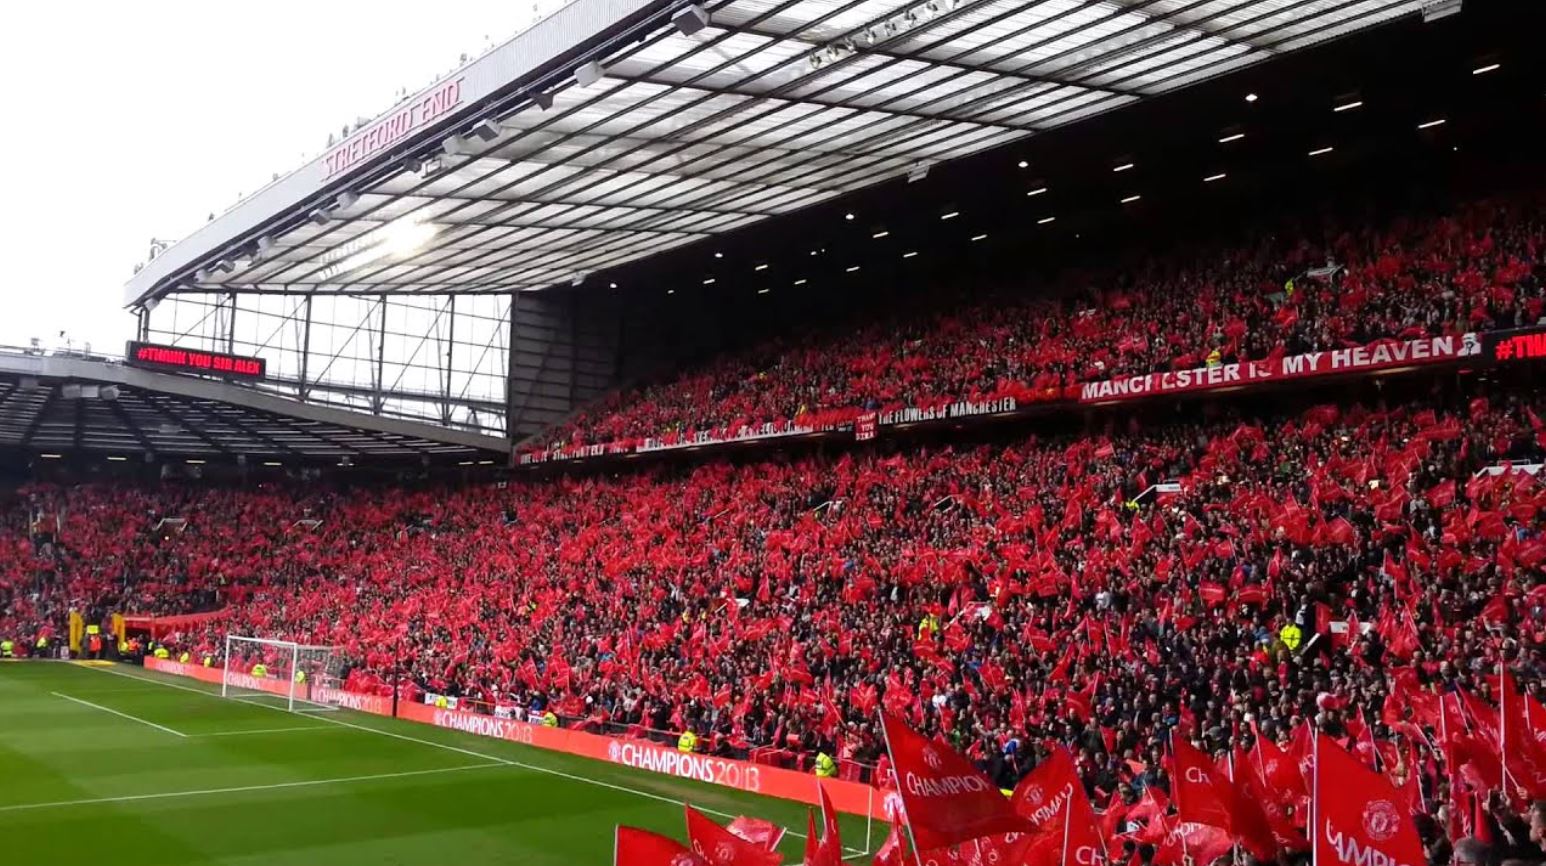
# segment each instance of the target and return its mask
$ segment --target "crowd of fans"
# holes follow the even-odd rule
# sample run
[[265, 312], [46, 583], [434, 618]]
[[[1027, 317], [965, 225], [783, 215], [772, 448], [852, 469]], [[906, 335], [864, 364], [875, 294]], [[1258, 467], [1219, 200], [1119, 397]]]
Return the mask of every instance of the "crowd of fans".
[[1447, 779], [1390, 709], [1397, 680], [1493, 698], [1501, 665], [1539, 700], [1546, 626], [1546, 482], [1502, 464], [1538, 461], [1546, 443], [1540, 394], [1501, 393], [1414, 405], [1315, 407], [1294, 416], [1203, 420], [1012, 444], [807, 458], [450, 490], [320, 491], [307, 487], [29, 486], [6, 518], [5, 629], [25, 629], [75, 603], [183, 610], [192, 591], [216, 593], [231, 612], [215, 626], [172, 638], [173, 649], [215, 655], [228, 631], [342, 646], [353, 689], [381, 689], [400, 665], [417, 690], [528, 710], [552, 710], [572, 724], [696, 731], [703, 748], [728, 755], [828, 753], [850, 764], [882, 761], [874, 714], [882, 706], [977, 758], [1007, 788], [1054, 742], [1073, 745], [1091, 791], [1132, 801], [1163, 781], [1165, 732], [1179, 726], [1218, 752], [1260, 735], [1286, 744], [1306, 719], [1332, 734], [1371, 738], [1396, 762], [1418, 753], [1430, 815], [1453, 809]]
[[1445, 213], [1385, 220], [1368, 216], [1279, 225], [1251, 233], [1251, 240], [1129, 258], [1104, 269], [1071, 271], [1031, 294], [996, 295], [942, 311], [936, 301], [853, 329], [830, 329], [774, 340], [747, 352], [724, 356], [665, 381], [614, 393], [548, 434], [544, 447], [636, 443], [650, 436], [670, 440], [700, 431], [728, 436], [738, 429], [771, 422], [842, 423], [860, 412], [1010, 397], [1033, 402], [1085, 381], [1358, 345], [1385, 337], [1411, 337], [1534, 324], [1543, 312], [1545, 230], [1539, 192], [1468, 201]]
[[[536, 713], [608, 732], [693, 732], [701, 750], [801, 766], [830, 755], [845, 774], [886, 777], [876, 712], [883, 707], [968, 754], [1008, 789], [1061, 742], [1106, 816], [1139, 816], [1164, 797], [1166, 739], [1178, 729], [1212, 752], [1302, 744], [1312, 722], [1415, 788], [1434, 862], [1473, 857], [1475, 840], [1538, 861], [1546, 811], [1526, 813], [1515, 795], [1488, 796], [1486, 754], [1460, 756], [1433, 731], [1430, 700], [1452, 693], [1460, 721], [1484, 722], [1507, 669], [1529, 700], [1541, 701], [1546, 660], [1546, 480], [1529, 473], [1546, 452], [1546, 396], [1464, 380], [1417, 400], [1335, 403], [1265, 414], [1214, 407], [1188, 421], [1109, 420], [1103, 429], [978, 445], [884, 446], [840, 454], [657, 468], [615, 475], [434, 488], [333, 487], [313, 484], [30, 484], [0, 508], [0, 636], [25, 649], [35, 634], [61, 632], [71, 609], [97, 624], [109, 613], [174, 614], [224, 609], [221, 618], [165, 637], [168, 652], [217, 663], [227, 633], [339, 646], [350, 690], [452, 697], [484, 711]], [[1275, 233], [1249, 246], [1167, 258], [1167, 263], [1073, 276], [1048, 299], [985, 303], [880, 322], [855, 334], [778, 343], [606, 402], [556, 434], [566, 443], [606, 441], [818, 414], [1033, 393], [1121, 374], [1266, 357], [1379, 339], [1535, 324], [1543, 314], [1542, 223], [1528, 195], [1368, 228]]]

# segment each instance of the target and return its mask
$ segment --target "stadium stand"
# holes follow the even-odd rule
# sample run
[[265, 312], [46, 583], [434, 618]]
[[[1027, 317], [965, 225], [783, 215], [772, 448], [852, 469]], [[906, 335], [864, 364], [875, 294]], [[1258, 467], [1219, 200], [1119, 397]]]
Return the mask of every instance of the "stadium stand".
[[[1310, 382], [1210, 399], [1073, 408], [964, 430], [941, 425], [866, 442], [825, 440], [772, 449], [515, 471], [497, 480], [350, 481], [336, 476], [247, 476], [243, 482], [52, 475], [23, 483], [0, 509], [0, 633], [22, 654], [76, 611], [104, 626], [115, 611], [173, 618], [155, 636], [157, 651], [219, 667], [226, 635], [266, 635], [342, 649], [345, 690], [620, 736], [891, 787], [897, 782], [879, 720], [885, 713], [965, 755], [1006, 792], [1066, 748], [1112, 849], [1137, 866], [1206, 866], [1217, 857], [1171, 850], [1179, 743], [1193, 741], [1233, 779], [1238, 758], [1255, 778], [1281, 863], [1302, 863], [1309, 823], [1306, 766], [1322, 733], [1398, 786], [1404, 801], [1382, 807], [1416, 817], [1429, 864], [1544, 860], [1546, 852], [1546, 403], [1529, 365], [1491, 368], [1467, 354], [1432, 373]], [[1538, 175], [1415, 209], [1392, 204], [1260, 221], [1177, 248], [1136, 247], [1047, 281], [1010, 279], [773, 339], [604, 396], [531, 442], [536, 451], [720, 436], [768, 423], [847, 424], [862, 414], [1008, 397], [1027, 405], [1112, 377], [1231, 364], [1420, 337], [1480, 335], [1546, 326], [1546, 224]], [[1502, 730], [1522, 718], [1531, 743]]]
[[738, 430], [770, 422], [847, 422], [862, 411], [892, 411], [1011, 396], [1027, 404], [1085, 381], [1361, 345], [1383, 338], [1405, 338], [1534, 324], [1542, 314], [1541, 278], [1531, 271], [1545, 237], [1539, 217], [1539, 192], [1459, 203], [1448, 214], [1402, 214], [1387, 221], [1268, 226], [1249, 233], [1250, 242], [1068, 275], [1046, 290], [978, 303], [869, 324], [856, 332], [811, 335], [769, 343], [656, 385], [616, 393], [546, 436], [547, 447], [635, 442], [649, 436], [670, 442], [704, 430], [731, 439]]

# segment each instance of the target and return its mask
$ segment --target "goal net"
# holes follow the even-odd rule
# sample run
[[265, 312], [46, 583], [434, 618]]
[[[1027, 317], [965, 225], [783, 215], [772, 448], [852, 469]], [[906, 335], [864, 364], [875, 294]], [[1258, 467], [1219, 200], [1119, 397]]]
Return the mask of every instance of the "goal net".
[[336, 647], [307, 645], [286, 641], [232, 635], [227, 637], [221, 695], [225, 697], [266, 703], [295, 712], [331, 711], [337, 709], [331, 698], [340, 691], [341, 657]]

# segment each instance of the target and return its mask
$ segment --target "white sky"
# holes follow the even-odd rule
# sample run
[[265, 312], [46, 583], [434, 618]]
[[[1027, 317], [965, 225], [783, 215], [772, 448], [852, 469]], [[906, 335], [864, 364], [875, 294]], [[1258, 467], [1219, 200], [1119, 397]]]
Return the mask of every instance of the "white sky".
[[133, 332], [133, 319], [121, 307], [122, 285], [146, 255], [150, 238], [179, 239], [238, 199], [324, 150], [328, 136], [359, 116], [373, 116], [391, 104], [400, 87], [413, 92], [458, 65], [460, 54], [476, 55], [527, 27], [537, 14], [562, 6], [562, 0], [458, 0], [452, 3], [387, 0], [273, 0], [260, 4], [212, 0], [55, 1], [10, 3], [0, 27], [0, 80], [7, 82], [0, 110], [0, 199], [0, 253], [5, 264], [0, 287], [0, 345], [23, 346], [33, 336], [58, 346], [60, 333], [114, 355]]

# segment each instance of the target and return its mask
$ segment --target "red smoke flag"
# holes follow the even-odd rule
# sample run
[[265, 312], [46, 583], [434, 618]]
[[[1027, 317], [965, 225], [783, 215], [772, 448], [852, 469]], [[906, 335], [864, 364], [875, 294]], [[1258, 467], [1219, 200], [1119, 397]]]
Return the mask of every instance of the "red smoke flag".
[[707, 866], [707, 862], [676, 841], [648, 831], [630, 827], [618, 826], [615, 831], [614, 866]]
[[1233, 830], [1233, 817], [1230, 807], [1233, 796], [1227, 781], [1219, 778], [1212, 761], [1185, 738], [1172, 736], [1175, 765], [1172, 796], [1178, 812], [1178, 819], [1183, 823], [1194, 823]]
[[1317, 734], [1313, 794], [1314, 800], [1312, 836], [1315, 864], [1322, 866], [1420, 866], [1427, 862], [1425, 852], [1402, 796], [1386, 777], [1369, 769], [1326, 736]]
[[762, 846], [739, 837], [690, 806], [685, 806], [686, 827], [692, 852], [711, 866], [779, 866], [783, 861], [783, 856]]
[[905, 818], [918, 848], [926, 850], [942, 848], [988, 835], [1031, 831], [1031, 823], [1018, 816], [994, 783], [964, 757], [920, 735], [884, 711], [880, 718], [895, 770]]

